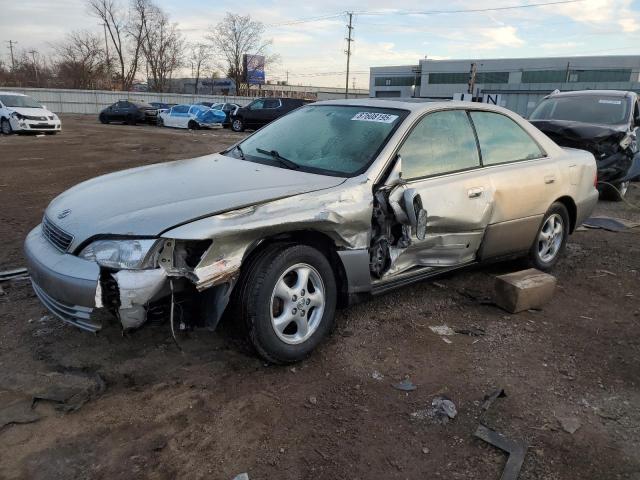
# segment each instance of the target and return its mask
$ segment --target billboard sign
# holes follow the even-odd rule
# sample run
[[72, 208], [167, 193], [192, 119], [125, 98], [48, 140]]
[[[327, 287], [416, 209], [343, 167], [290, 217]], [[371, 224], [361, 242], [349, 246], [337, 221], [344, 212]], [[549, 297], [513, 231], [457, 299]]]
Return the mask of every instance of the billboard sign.
[[265, 56], [260, 55], [243, 54], [243, 66], [245, 74], [245, 81], [250, 85], [260, 85], [265, 84]]

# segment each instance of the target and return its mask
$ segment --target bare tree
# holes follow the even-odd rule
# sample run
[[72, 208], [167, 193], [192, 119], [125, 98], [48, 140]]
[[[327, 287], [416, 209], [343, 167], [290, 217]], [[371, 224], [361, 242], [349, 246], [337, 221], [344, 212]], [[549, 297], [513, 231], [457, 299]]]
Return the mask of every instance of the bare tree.
[[191, 61], [196, 73], [194, 92], [196, 95], [198, 92], [198, 86], [201, 75], [210, 68], [210, 63], [212, 54], [210, 45], [202, 43], [191, 45]]
[[[145, 17], [138, 15], [136, 19], [131, 19], [127, 10], [114, 0], [87, 0], [90, 12], [105, 25], [119, 64], [119, 77], [122, 90], [130, 90], [138, 70]], [[146, 15], [146, 10], [142, 13]]]
[[112, 74], [110, 71], [101, 37], [89, 31], [76, 31], [67, 35], [66, 40], [54, 45], [57, 58], [55, 64], [56, 75], [60, 83], [67, 88], [83, 89], [92, 88], [105, 88], [110, 84], [109, 80]]
[[171, 23], [166, 13], [148, 0], [133, 0], [133, 9], [135, 21], [140, 23], [142, 27], [141, 48], [152, 78], [152, 89], [161, 92], [166, 91], [168, 84], [173, 72], [181, 66], [185, 47], [185, 42], [175, 23]]
[[243, 59], [244, 54], [261, 55], [265, 56], [265, 64], [274, 63], [278, 57], [274, 55], [268, 56], [268, 50], [273, 41], [263, 39], [265, 27], [263, 23], [252, 20], [250, 15], [244, 16], [227, 12], [223, 20], [214, 27], [210, 29], [208, 37], [220, 58], [221, 66], [235, 82], [238, 90], [242, 90], [242, 85], [246, 83]]

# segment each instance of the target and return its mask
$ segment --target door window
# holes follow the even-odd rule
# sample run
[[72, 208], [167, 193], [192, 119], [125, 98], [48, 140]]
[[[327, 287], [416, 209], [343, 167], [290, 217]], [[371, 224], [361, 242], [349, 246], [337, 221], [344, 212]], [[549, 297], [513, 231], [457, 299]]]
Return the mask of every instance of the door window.
[[259, 110], [264, 108], [264, 100], [257, 100], [253, 102], [249, 107], [250, 110]]
[[516, 122], [504, 115], [491, 112], [472, 111], [470, 114], [478, 136], [483, 165], [493, 165], [515, 161], [539, 158], [545, 155], [536, 142]]
[[402, 176], [406, 179], [418, 178], [447, 173], [479, 167], [480, 163], [475, 137], [466, 112], [461, 110], [450, 110], [430, 114], [424, 117], [413, 129], [399, 151], [402, 159]]
[[267, 109], [275, 109], [280, 107], [280, 101], [278, 100], [269, 99], [264, 101], [264, 108]]
[[188, 113], [189, 109], [189, 105], [179, 105], [172, 108], [171, 111], [172, 114], [183, 114]]

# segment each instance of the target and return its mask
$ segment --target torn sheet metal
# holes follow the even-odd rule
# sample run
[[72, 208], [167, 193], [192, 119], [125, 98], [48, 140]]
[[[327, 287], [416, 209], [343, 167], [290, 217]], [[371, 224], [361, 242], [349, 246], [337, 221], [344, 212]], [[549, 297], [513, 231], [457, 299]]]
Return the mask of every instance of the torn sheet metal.
[[137, 328], [145, 322], [146, 318], [146, 307], [156, 294], [158, 294], [164, 285], [167, 277], [165, 270], [159, 268], [150, 270], [121, 270], [111, 275], [117, 282], [119, 292], [120, 304], [118, 311], [123, 328], [126, 329]]
[[483, 425], [479, 425], [475, 431], [474, 436], [504, 451], [509, 454], [507, 462], [501, 476], [501, 480], [516, 480], [518, 476], [524, 460], [528, 446], [523, 440], [512, 440], [497, 432]]

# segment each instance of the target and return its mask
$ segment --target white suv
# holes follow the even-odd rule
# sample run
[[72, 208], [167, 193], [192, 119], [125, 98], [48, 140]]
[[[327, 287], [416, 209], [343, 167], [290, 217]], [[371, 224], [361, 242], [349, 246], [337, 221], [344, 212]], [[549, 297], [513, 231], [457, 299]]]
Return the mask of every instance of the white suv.
[[47, 109], [32, 98], [23, 94], [4, 91], [0, 93], [0, 131], [6, 135], [16, 132], [51, 132], [52, 134], [61, 131], [61, 122], [57, 115]]

